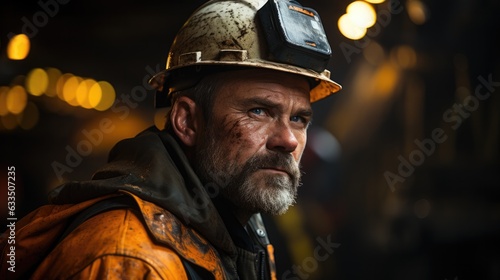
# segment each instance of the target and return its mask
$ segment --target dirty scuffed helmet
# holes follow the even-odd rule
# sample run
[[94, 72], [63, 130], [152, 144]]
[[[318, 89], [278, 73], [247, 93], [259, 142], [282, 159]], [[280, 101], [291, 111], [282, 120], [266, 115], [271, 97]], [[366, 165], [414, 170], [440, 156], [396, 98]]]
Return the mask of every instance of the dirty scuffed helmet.
[[150, 80], [150, 84], [158, 91], [155, 102], [157, 107], [169, 106], [171, 93], [193, 86], [202, 75], [235, 68], [261, 68], [291, 73], [303, 76], [314, 82], [310, 94], [310, 101], [314, 102], [324, 98], [340, 90], [341, 86], [330, 79], [330, 72], [326, 68], [331, 52], [319, 17], [314, 10], [303, 7], [295, 1], [283, 0], [212, 0], [204, 4], [193, 13], [177, 34], [168, 54], [166, 69], [158, 73]]

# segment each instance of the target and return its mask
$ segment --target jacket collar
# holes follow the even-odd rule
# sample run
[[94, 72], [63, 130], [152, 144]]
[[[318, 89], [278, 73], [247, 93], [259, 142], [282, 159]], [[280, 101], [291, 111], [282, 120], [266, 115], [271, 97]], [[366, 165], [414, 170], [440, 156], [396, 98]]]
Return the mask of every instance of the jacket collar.
[[114, 193], [120, 190], [127, 191], [137, 196], [143, 200], [151, 202], [172, 213], [185, 225], [197, 231], [219, 250], [228, 255], [231, 259], [235, 259], [237, 254], [235, 246], [208, 194], [191, 167], [185, 155], [176, 140], [170, 135], [151, 127], [134, 138], [121, 140], [110, 152], [108, 164], [96, 172], [90, 181], [71, 182], [64, 184], [49, 194], [50, 202], [57, 204], [76, 203], [104, 195]]

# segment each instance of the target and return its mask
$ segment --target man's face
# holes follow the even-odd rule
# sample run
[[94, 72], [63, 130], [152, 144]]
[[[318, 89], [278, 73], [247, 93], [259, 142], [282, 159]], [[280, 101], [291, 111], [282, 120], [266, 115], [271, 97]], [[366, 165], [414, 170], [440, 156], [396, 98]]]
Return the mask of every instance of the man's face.
[[196, 154], [195, 167], [204, 183], [214, 183], [220, 188], [220, 192], [237, 207], [250, 213], [263, 212], [274, 214], [282, 214], [294, 203], [300, 181], [299, 163], [306, 143], [306, 131], [312, 116], [312, 112], [309, 100], [309, 85], [305, 79], [289, 74], [264, 70], [244, 70], [227, 75], [227, 79], [216, 95], [210, 120], [206, 123], [205, 132], [199, 137]]

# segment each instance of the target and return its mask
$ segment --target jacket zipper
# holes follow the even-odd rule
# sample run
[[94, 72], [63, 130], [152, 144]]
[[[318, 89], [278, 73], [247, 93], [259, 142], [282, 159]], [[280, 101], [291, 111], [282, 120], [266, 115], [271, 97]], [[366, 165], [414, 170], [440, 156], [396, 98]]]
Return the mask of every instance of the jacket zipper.
[[262, 280], [266, 280], [265, 273], [265, 266], [266, 262], [265, 257], [265, 253], [263, 250], [259, 250], [258, 255], [258, 263], [260, 278]]

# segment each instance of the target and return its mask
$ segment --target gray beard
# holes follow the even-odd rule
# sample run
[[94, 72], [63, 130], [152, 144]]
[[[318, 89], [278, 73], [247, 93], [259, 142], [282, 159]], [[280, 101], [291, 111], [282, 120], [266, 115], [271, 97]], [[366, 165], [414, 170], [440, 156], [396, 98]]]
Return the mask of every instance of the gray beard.
[[[291, 205], [295, 203], [301, 175], [299, 167], [290, 154], [277, 153], [271, 151], [264, 155], [254, 155], [242, 166], [237, 166], [227, 158], [228, 147], [223, 147], [217, 144], [213, 130], [208, 128], [206, 140], [198, 148], [195, 154], [194, 167], [202, 182], [212, 188], [211, 193], [218, 193], [230, 201], [238, 208], [249, 213], [254, 213], [261, 212], [273, 215], [280, 215], [285, 213]], [[258, 178], [252, 177], [258, 170], [264, 167], [279, 167], [285, 168], [288, 175], [273, 175], [263, 174]]]

